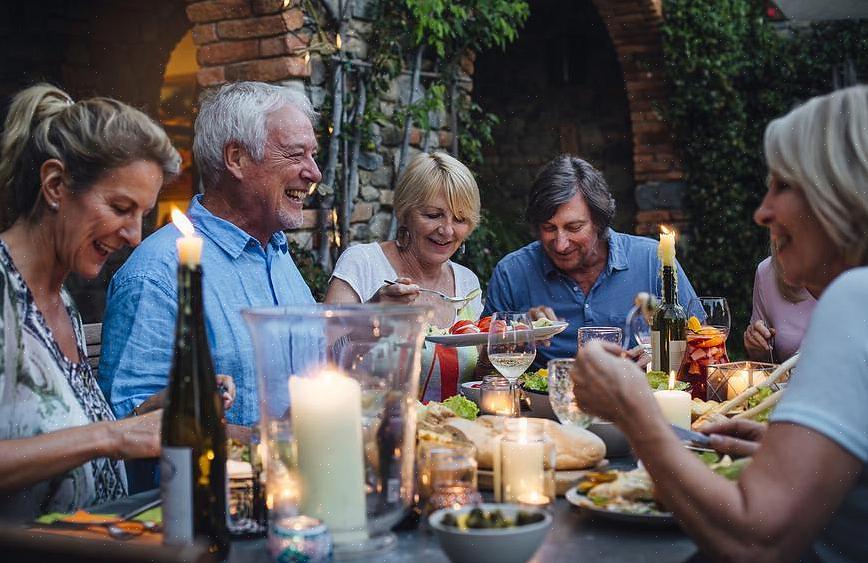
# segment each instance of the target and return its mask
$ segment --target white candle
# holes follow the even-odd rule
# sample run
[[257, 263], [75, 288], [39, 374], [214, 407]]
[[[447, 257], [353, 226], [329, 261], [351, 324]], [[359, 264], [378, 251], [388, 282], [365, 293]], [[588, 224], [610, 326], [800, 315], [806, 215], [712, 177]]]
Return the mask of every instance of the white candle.
[[514, 404], [512, 391], [508, 389], [498, 390], [481, 390], [481, 409], [483, 413], [488, 414], [511, 416], [514, 409]]
[[674, 233], [670, 233], [665, 227], [661, 227], [660, 241], [658, 247], [658, 255], [663, 265], [673, 267], [675, 264], [675, 237]]
[[671, 370], [670, 375], [669, 390], [654, 391], [654, 396], [664, 416], [670, 423], [683, 428], [690, 428], [691, 420], [691, 397], [689, 393], [685, 391], [674, 390], [675, 376], [675, 372]]
[[[505, 502], [520, 502], [524, 499], [535, 499], [537, 504], [542, 503], [541, 499], [545, 496], [544, 471], [544, 443], [540, 441], [530, 441], [528, 435], [528, 421], [523, 418], [520, 423], [520, 429], [516, 440], [501, 440], [501, 450], [502, 460], [501, 471]], [[549, 502], [546, 497], [544, 502]]]
[[727, 381], [727, 400], [733, 399], [748, 388], [750, 385], [750, 380], [749, 373], [745, 370], [741, 370], [731, 375]]
[[290, 377], [289, 382], [293, 436], [297, 447], [300, 485], [301, 489], [300, 513], [324, 520], [336, 543], [360, 542], [367, 539], [361, 405], [361, 388], [358, 382], [334, 370], [326, 370], [312, 377]]
[[192, 268], [201, 264], [201, 256], [203, 241], [200, 237], [195, 236], [194, 231], [194, 227], [187, 217], [178, 208], [173, 208], [171, 212], [173, 224], [180, 230], [183, 236], [176, 241], [177, 248], [180, 262], [185, 265]]

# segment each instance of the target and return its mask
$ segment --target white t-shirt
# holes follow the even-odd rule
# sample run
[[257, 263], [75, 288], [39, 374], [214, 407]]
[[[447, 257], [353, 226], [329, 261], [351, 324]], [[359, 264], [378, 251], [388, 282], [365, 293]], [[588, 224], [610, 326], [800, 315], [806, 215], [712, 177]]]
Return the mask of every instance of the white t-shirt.
[[802, 353], [782, 400], [771, 416], [771, 422], [789, 422], [809, 428], [832, 440], [863, 463], [863, 470], [854, 488], [850, 490], [813, 547], [823, 561], [868, 561], [868, 440], [868, 267], [862, 267], [843, 273], [825, 290], [815, 309], [801, 349]]
[[[341, 279], [352, 287], [362, 302], [368, 302], [384, 284], [384, 280], [395, 280], [398, 276], [382, 249], [380, 243], [374, 242], [352, 246], [345, 250], [339, 258], [332, 273], [332, 277]], [[436, 350], [437, 357], [435, 362], [435, 346], [427, 341], [423, 350], [420, 388], [421, 400], [425, 401], [432, 400], [439, 401], [447, 398], [442, 391], [440, 371], [444, 368], [448, 371], [453, 371], [457, 362], [458, 383], [472, 376], [478, 357], [477, 347], [467, 347], [447, 349], [440, 348]], [[454, 296], [463, 296], [480, 287], [478, 277], [469, 269], [459, 264], [449, 261], [455, 280]], [[471, 317], [477, 320], [483, 309], [481, 296], [477, 296], [469, 304], [467, 308]], [[452, 322], [457, 320], [457, 310]]]

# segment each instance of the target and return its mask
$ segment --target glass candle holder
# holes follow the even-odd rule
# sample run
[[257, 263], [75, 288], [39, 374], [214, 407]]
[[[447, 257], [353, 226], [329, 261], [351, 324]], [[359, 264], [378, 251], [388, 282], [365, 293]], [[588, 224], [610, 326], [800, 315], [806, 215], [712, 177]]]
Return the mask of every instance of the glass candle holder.
[[553, 443], [546, 435], [542, 421], [523, 418], [505, 420], [505, 432], [495, 451], [494, 484], [495, 495], [498, 502], [515, 503], [533, 505], [547, 505], [555, 500], [555, 474], [556, 451]]
[[482, 499], [477, 486], [477, 463], [475, 457], [475, 448], [471, 445], [451, 445], [430, 448], [426, 460], [426, 474], [430, 492], [424, 504], [425, 509], [423, 513], [426, 516], [441, 508], [456, 506], [472, 505], [481, 503]]
[[[764, 382], [777, 366], [775, 364], [747, 361], [718, 364], [708, 366], [707, 399], [722, 402], [736, 398], [741, 393], [750, 387]], [[772, 386], [773, 391], [779, 388], [777, 383]], [[783, 377], [778, 383], [786, 381]]]
[[267, 485], [271, 524], [299, 515], [320, 519], [330, 531], [336, 557], [366, 556], [395, 546], [396, 540], [390, 529], [402, 519], [414, 500], [415, 400], [418, 390], [424, 328], [430, 318], [430, 308], [363, 305], [331, 306], [316, 305], [246, 311], [242, 312], [251, 334], [259, 386], [262, 436], [268, 452]]
[[480, 410], [482, 414], [510, 416], [516, 416], [518, 412], [516, 397], [514, 390], [505, 377], [498, 375], [489, 375], [484, 377], [483, 381], [480, 387]]

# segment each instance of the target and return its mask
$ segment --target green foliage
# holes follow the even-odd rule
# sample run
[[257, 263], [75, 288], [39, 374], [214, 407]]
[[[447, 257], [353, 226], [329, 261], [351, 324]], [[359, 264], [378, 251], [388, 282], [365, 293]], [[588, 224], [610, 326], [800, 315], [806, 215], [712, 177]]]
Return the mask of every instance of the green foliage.
[[464, 252], [460, 252], [454, 257], [455, 261], [467, 267], [478, 275], [484, 291], [497, 262], [505, 255], [529, 243], [530, 239], [529, 235], [523, 235], [518, 232], [512, 222], [502, 218], [491, 216], [483, 211], [479, 225], [465, 242]]
[[683, 159], [688, 186], [684, 207], [691, 225], [689, 250], [682, 258], [698, 293], [727, 295], [733, 315], [731, 344], [736, 355], [740, 354], [741, 334], [750, 316], [752, 283], [756, 264], [768, 254], [767, 232], [753, 223], [752, 214], [764, 195], [766, 171], [762, 154], [762, 139], [765, 125], [800, 101], [832, 90], [832, 70], [849, 58], [863, 77], [868, 66], [868, 24], [856, 22], [815, 25], [798, 31], [779, 29], [763, 17], [762, 3], [754, 0], [664, 0], [664, 53], [667, 72], [673, 85], [668, 112]]
[[323, 302], [328, 284], [329, 278], [328, 274], [317, 261], [316, 256], [313, 251], [303, 248], [292, 240], [288, 241], [289, 250], [294, 262], [311, 290], [314, 298], [317, 302]]

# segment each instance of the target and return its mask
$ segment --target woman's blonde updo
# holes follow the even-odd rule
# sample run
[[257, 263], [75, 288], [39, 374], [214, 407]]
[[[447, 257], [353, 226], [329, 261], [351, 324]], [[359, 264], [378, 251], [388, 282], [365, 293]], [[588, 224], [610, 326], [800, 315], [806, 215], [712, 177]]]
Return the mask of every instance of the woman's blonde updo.
[[73, 191], [85, 191], [106, 171], [138, 161], [154, 162], [162, 169], [165, 182], [175, 176], [180, 170], [180, 158], [162, 127], [144, 113], [116, 100], [108, 98], [94, 98], [75, 103], [64, 91], [51, 85], [39, 84], [21, 91], [14, 97], [5, 122], [0, 153], [0, 187], [2, 198], [0, 227], [7, 228], [21, 216], [37, 220], [42, 212], [40, 193], [40, 168], [46, 160], [56, 159], [63, 163], [68, 188]]

